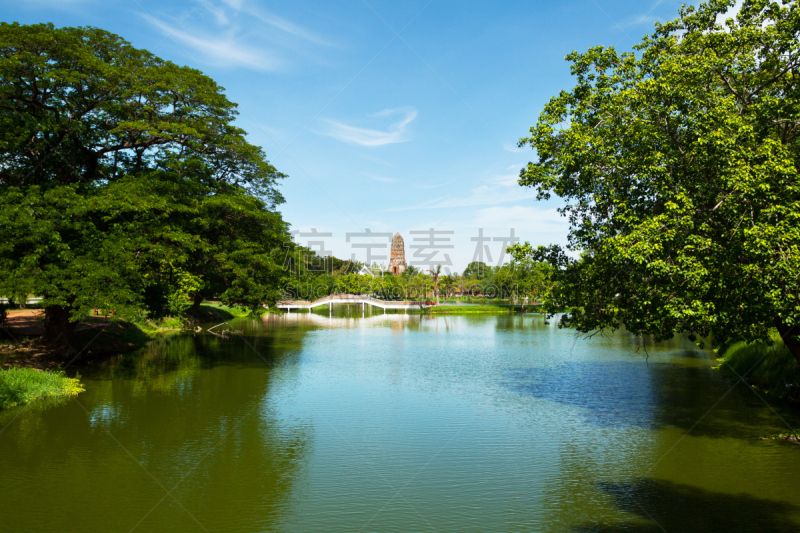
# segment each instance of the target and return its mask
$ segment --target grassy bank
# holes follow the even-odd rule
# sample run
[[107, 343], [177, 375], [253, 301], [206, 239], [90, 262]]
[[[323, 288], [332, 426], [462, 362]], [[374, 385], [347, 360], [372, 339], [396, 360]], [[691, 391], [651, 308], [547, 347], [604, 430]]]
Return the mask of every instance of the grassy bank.
[[745, 379], [748, 383], [773, 396], [794, 401], [800, 401], [800, 367], [776, 334], [775, 343], [771, 346], [761, 343], [736, 343], [727, 348], [718, 360], [718, 368], [721, 373], [735, 379], [746, 375]]
[[0, 409], [5, 409], [30, 402], [34, 400], [49, 397], [74, 396], [83, 391], [79, 378], [67, 378], [62, 371], [41, 371], [31, 368], [12, 368], [7, 370], [0, 369]]
[[[165, 317], [155, 320], [144, 318], [128, 321], [110, 317], [87, 316], [76, 331], [74, 345], [80, 348], [79, 357], [69, 362], [74, 366], [86, 364], [112, 356], [142, 348], [155, 338], [191, 329], [198, 322], [218, 322], [248, 316], [249, 311], [226, 306], [218, 302], [206, 302], [200, 306], [200, 312], [194, 317]], [[67, 361], [62, 357], [52, 354], [47, 348], [36, 343], [41, 331], [41, 317], [34, 317], [26, 327], [40, 330], [29, 336], [15, 335], [0, 346], [0, 410], [44, 398], [54, 398], [75, 395], [83, 390], [78, 379], [67, 377], [59, 368]]]
[[248, 310], [239, 308], [226, 306], [220, 302], [212, 301], [205, 301], [200, 307], [201, 310], [211, 315], [216, 315], [220, 318], [227, 320], [249, 316], [250, 312]]

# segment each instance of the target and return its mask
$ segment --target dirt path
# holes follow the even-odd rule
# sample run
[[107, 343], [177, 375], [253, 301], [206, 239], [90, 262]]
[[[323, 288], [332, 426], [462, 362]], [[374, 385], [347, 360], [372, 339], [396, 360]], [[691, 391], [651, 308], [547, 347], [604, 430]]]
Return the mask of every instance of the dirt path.
[[44, 314], [42, 310], [33, 309], [27, 310], [8, 311], [7, 316], [6, 327], [11, 335], [17, 339], [21, 339], [22, 337], [39, 336], [43, 335], [43, 324]]
[[[8, 311], [5, 325], [0, 327], [0, 352], [0, 368], [5, 368], [17, 366], [28, 366], [43, 369], [58, 366], [60, 361], [50, 359], [47, 351], [31, 340], [42, 335], [44, 331], [44, 311], [37, 309]], [[106, 329], [110, 322], [98, 320], [99, 316], [90, 322], [83, 322], [76, 327], [75, 332], [81, 338], [89, 335], [94, 339], [92, 330], [101, 331]], [[112, 340], [111, 345], [107, 347], [106, 339], [102, 339], [93, 347], [108, 350], [126, 351], [127, 346], [118, 345]]]

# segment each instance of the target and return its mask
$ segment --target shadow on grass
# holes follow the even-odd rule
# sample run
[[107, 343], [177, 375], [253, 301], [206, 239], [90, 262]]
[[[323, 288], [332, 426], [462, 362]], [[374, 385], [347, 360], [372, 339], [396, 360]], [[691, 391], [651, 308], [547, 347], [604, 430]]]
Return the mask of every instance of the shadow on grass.
[[615, 506], [622, 511], [636, 515], [641, 518], [618, 524], [586, 524], [573, 529], [578, 532], [680, 532], [724, 532], [731, 533], [760, 531], [779, 532], [795, 532], [800, 530], [800, 524], [796, 520], [800, 511], [800, 507], [784, 502], [759, 498], [744, 494], [724, 494], [662, 480], [643, 478], [631, 482], [599, 483], [598, 488], [611, 497]]
[[201, 304], [198, 312], [191, 317], [199, 322], [227, 321], [237, 317], [237, 316], [224, 307], [210, 304]]

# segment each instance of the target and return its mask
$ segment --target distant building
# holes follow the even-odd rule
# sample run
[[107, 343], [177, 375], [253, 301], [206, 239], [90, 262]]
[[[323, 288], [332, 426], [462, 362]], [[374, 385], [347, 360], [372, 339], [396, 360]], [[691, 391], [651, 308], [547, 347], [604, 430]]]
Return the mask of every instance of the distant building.
[[365, 265], [361, 267], [361, 268], [358, 272], [359, 275], [369, 275], [373, 277], [375, 277], [375, 275], [370, 268], [369, 268]]
[[389, 268], [390, 272], [395, 275], [400, 275], [408, 268], [405, 260], [405, 254], [404, 241], [402, 237], [398, 232], [393, 237], [392, 241]]

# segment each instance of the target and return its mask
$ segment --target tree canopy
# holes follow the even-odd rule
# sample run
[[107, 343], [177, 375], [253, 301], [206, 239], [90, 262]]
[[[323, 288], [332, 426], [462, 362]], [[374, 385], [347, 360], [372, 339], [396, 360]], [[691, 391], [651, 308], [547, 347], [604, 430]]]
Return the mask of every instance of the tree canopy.
[[71, 350], [69, 337], [76, 321], [97, 306], [130, 314], [146, 309], [154, 313], [181, 307], [186, 299], [197, 295], [220, 296], [228, 303], [256, 307], [278, 295], [283, 245], [289, 241], [286, 225], [274, 208], [283, 200], [276, 187], [282, 175], [267, 160], [262, 150], [246, 141], [245, 132], [235, 125], [236, 107], [213, 80], [194, 69], [178, 66], [130, 45], [120, 37], [96, 28], [55, 28], [51, 25], [0, 24], [0, 233], [0, 294], [37, 294], [45, 299], [45, 339]]
[[522, 170], [519, 184], [536, 188], [540, 200], [557, 194], [567, 202], [562, 211], [571, 223], [568, 252], [557, 247], [533, 247], [527, 243], [510, 247], [517, 258], [546, 259], [558, 267], [548, 306], [551, 312], [565, 307], [574, 309], [560, 323], [584, 332], [620, 327], [661, 340], [680, 332], [709, 337], [714, 344], [770, 339], [769, 330], [775, 327], [800, 362], [800, 184], [798, 180], [800, 117], [800, 10], [796, 1], [745, 0], [737, 16], [717, 22], [734, 4], [733, 0], [712, 0], [696, 8], [682, 7], [679, 19], [659, 26], [628, 54], [601, 46], [567, 56], [578, 85], [550, 99], [529, 135], [519, 142], [536, 150], [539, 159]]

